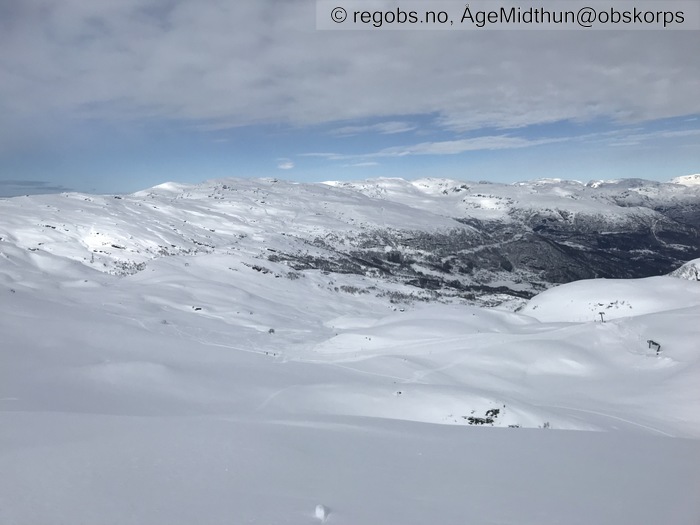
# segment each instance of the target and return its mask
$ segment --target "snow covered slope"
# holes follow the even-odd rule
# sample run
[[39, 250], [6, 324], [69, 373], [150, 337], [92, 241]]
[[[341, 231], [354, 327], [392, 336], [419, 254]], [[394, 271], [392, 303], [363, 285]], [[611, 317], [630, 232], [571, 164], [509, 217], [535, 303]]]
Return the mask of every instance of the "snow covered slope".
[[605, 320], [642, 315], [657, 312], [700, 305], [700, 284], [689, 283], [670, 277], [652, 277], [652, 278], [633, 280], [616, 280], [604, 279], [581, 281], [559, 286], [544, 292], [533, 298], [520, 312], [545, 322], [577, 322], [598, 321]]
[[412, 287], [414, 294], [471, 300], [490, 305], [527, 298], [555, 284], [586, 278], [629, 278], [666, 274], [690, 259], [700, 257], [700, 188], [635, 180], [588, 183], [546, 180], [508, 185], [429, 179], [409, 182], [399, 179], [380, 179], [356, 183], [300, 184], [275, 180], [228, 180], [191, 185], [168, 183], [131, 195], [103, 196], [68, 194], [0, 199], [0, 244], [6, 254], [13, 250], [33, 252], [36, 266], [61, 268], [72, 261], [100, 271], [121, 275], [143, 271], [153, 259], [181, 255], [245, 253], [262, 261], [283, 262], [294, 271], [313, 269], [343, 274], [354, 274]]
[[[453, 218], [401, 201], [378, 207], [376, 199], [351, 189], [266, 181], [229, 182], [195, 188], [170, 184], [122, 198], [71, 194], [6, 200], [0, 206], [0, 523], [27, 525], [63, 523], [138, 524], [319, 523], [317, 505], [329, 524], [511, 523], [524, 524], [696, 524], [699, 517], [700, 463], [700, 347], [700, 282], [664, 277], [622, 281], [597, 279], [559, 286], [532, 298], [519, 312], [475, 307], [466, 297], [440, 295], [379, 272], [343, 272], [331, 265], [339, 247], [383, 221], [386, 227], [452, 228]], [[605, 324], [596, 317], [600, 302], [606, 307]]]
[[688, 186], [695, 186], [700, 185], [700, 174], [693, 174], [691, 175], [682, 176], [671, 179], [671, 182], [677, 184]]
[[[610, 181], [592, 181], [586, 184], [580, 182], [557, 179], [543, 179], [512, 184], [485, 182], [468, 182], [433, 178], [408, 181], [401, 179], [379, 179], [357, 182], [326, 182], [330, 186], [354, 190], [370, 197], [389, 202], [399, 202], [408, 206], [454, 217], [469, 217], [481, 220], [496, 219], [510, 221], [535, 213], [574, 223], [579, 215], [610, 227], [653, 217], [657, 219], [662, 218], [654, 208], [664, 205], [686, 203], [697, 205], [700, 192], [679, 186], [681, 178], [674, 179], [673, 183], [662, 183], [638, 179], [626, 179]], [[686, 184], [691, 178], [682, 178]], [[560, 212], [566, 212], [562, 218]]]

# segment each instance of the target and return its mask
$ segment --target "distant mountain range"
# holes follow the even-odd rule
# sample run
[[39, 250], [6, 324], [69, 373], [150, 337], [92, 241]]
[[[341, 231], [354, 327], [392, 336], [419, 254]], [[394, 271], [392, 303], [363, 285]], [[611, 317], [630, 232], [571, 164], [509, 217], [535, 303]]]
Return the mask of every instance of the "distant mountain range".
[[145, 270], [152, 259], [169, 256], [188, 256], [206, 253], [255, 255], [263, 272], [267, 261], [286, 265], [291, 273], [314, 269], [333, 274], [358, 274], [384, 282], [402, 284], [422, 298], [459, 298], [490, 305], [529, 297], [555, 284], [590, 278], [635, 278], [667, 274], [688, 261], [700, 257], [700, 175], [690, 175], [665, 183], [636, 179], [583, 182], [550, 179], [508, 184], [432, 179], [378, 179], [356, 182], [298, 183], [273, 179], [225, 179], [190, 185], [168, 183], [129, 195], [89, 195], [73, 193], [0, 199], [0, 255], [11, 258], [13, 251], [34, 253], [34, 262], [46, 271], [57, 271], [65, 263], [84, 265], [103, 272], [126, 275]]

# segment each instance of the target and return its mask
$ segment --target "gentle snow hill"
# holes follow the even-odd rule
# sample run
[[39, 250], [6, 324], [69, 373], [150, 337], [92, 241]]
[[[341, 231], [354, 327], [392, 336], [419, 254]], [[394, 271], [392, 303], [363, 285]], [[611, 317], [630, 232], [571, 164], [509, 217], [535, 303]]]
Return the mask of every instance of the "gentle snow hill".
[[670, 182], [675, 184], [679, 184], [687, 186], [700, 186], [700, 174], [690, 174], [692, 175], [681, 176], [673, 178]]
[[679, 268], [670, 273], [669, 276], [694, 281], [700, 281], [700, 259], [695, 259], [688, 262]]
[[604, 320], [635, 316], [700, 305], [700, 284], [665, 276], [640, 279], [600, 279], [579, 281], [558, 286], [534, 296], [519, 312], [534, 317], [543, 322], [597, 322], [601, 320], [600, 313], [604, 312]]
[[[160, 258], [139, 273], [121, 278], [90, 270], [79, 280], [54, 281], [56, 275], [32, 268], [32, 258], [17, 265], [14, 251], [0, 266], [6, 268], [0, 292], [0, 524], [29, 525], [63, 523], [209, 525], [252, 522], [290, 525], [318, 523], [313, 513], [319, 503], [330, 509], [328, 523], [407, 525], [477, 523], [516, 523], [520, 525], [658, 525], [696, 525], [700, 510], [696, 496], [700, 487], [700, 419], [697, 381], [700, 306], [599, 323], [545, 323], [523, 315], [462, 305], [423, 304], [400, 311], [386, 298], [336, 291], [336, 286], [363, 286], [362, 278], [306, 270], [293, 280], [283, 276], [284, 265], [267, 262], [268, 273], [252, 269], [255, 259], [239, 253]], [[469, 425], [469, 418], [499, 409], [493, 428]], [[645, 346], [651, 336], [665, 345], [659, 358]], [[78, 263], [59, 274], [77, 278]], [[637, 293], [654, 281], [638, 280]], [[666, 278], [687, 287], [696, 283]]]

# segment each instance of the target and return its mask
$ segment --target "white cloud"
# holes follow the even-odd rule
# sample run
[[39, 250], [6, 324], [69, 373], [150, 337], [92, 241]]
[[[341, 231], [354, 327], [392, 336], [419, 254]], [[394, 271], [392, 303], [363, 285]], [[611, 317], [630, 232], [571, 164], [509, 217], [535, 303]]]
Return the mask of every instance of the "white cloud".
[[311, 157], [322, 158], [328, 160], [345, 160], [354, 158], [356, 155], [343, 154], [330, 152], [310, 152], [306, 153], [299, 154], [299, 156], [306, 157]]
[[[399, 119], [401, 115], [430, 115], [444, 128], [457, 131], [491, 128], [512, 128], [569, 119], [580, 121], [597, 118], [634, 122], [700, 113], [700, 58], [695, 31], [504, 31], [476, 32], [376, 31], [315, 31], [315, 4], [306, 0], [267, 0], [233, 2], [229, 0], [160, 0], [82, 1], [26, 0], [0, 3], [0, 112], [0, 145], [22, 141], [21, 136], [55, 136], [63, 126], [54, 124], [77, 118], [98, 118], [105, 121], [148, 118], [171, 119], [210, 129], [265, 123], [304, 125], [386, 119], [381, 125], [339, 127], [346, 133], [404, 133], [412, 127]], [[42, 121], [52, 122], [51, 128], [42, 129]]]
[[341, 167], [352, 168], [361, 168], [374, 167], [379, 165], [379, 163], [377, 162], [370, 161], [366, 162], [359, 162], [350, 164], [346, 164]]
[[346, 164], [342, 167], [359, 167], [375, 165], [378, 163], [368, 159], [387, 157], [399, 157], [419, 155], [453, 155], [471, 151], [485, 151], [527, 148], [550, 144], [574, 141], [579, 142], [583, 141], [606, 144], [612, 146], [634, 146], [648, 141], [666, 139], [681, 139], [700, 135], [700, 129], [670, 130], [661, 130], [650, 132], [643, 132], [643, 128], [636, 127], [625, 129], [563, 137], [530, 139], [503, 134], [444, 141], [431, 141], [384, 148], [378, 151], [355, 154], [346, 154], [317, 152], [301, 154], [301, 156], [318, 157], [333, 161], [356, 159], [366, 159], [362, 162]]
[[387, 135], [403, 133], [417, 129], [416, 125], [408, 122], [394, 121], [389, 121], [371, 125], [344, 126], [336, 129], [331, 132], [335, 135], [344, 136], [349, 136], [367, 133], [375, 133]]
[[289, 159], [278, 159], [278, 163], [277, 165], [278, 169], [287, 170], [293, 169], [295, 166], [294, 162], [293, 162]]
[[661, 130], [644, 133], [617, 133], [610, 141], [610, 146], [636, 146], [645, 142], [662, 140], [667, 139], [682, 139], [690, 137], [694, 137], [700, 135], [700, 129], [686, 129], [684, 130]]
[[379, 165], [374, 159], [378, 158], [411, 156], [416, 155], [452, 155], [470, 151], [489, 150], [499, 150], [531, 147], [568, 141], [576, 137], [531, 139], [503, 135], [496, 135], [445, 141], [437, 141], [390, 147], [376, 151], [356, 154], [345, 154], [318, 152], [300, 154], [300, 156], [317, 157], [332, 161], [346, 160], [358, 160], [359, 162], [345, 164], [341, 167], [367, 167]]
[[389, 147], [372, 154], [370, 156], [385, 157], [397, 157], [411, 155], [447, 155], [463, 153], [467, 151], [508, 149], [529, 147], [563, 141], [568, 139], [539, 139], [533, 140], [503, 135], [498, 136], [487, 136], [448, 141], [428, 142], [405, 146]]

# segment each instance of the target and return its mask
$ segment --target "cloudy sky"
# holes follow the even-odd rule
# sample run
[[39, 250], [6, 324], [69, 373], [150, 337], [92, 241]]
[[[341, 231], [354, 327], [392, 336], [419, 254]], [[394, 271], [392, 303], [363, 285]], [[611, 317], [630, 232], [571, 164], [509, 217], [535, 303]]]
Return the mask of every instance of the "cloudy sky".
[[638, 177], [660, 180], [700, 172], [700, 32], [692, 31], [317, 31], [314, 0], [1, 0], [0, 5], [0, 194], [72, 189], [99, 192], [130, 192], [169, 180], [192, 182], [221, 177], [281, 177], [304, 181], [396, 176], [407, 177], [437, 176], [471, 180], [513, 181], [543, 177], [579, 179]]

